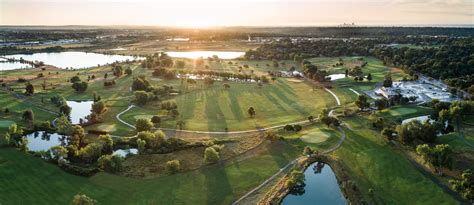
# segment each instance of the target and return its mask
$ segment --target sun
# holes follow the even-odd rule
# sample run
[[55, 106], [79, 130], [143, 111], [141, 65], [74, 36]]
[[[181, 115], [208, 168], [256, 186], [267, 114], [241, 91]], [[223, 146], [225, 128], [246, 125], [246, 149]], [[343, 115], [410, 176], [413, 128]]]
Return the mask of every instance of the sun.
[[219, 21], [215, 18], [213, 18], [205, 16], [201, 16], [197, 17], [189, 18], [184, 18], [178, 22], [176, 22], [177, 27], [196, 28], [202, 28], [219, 26], [221, 25]]

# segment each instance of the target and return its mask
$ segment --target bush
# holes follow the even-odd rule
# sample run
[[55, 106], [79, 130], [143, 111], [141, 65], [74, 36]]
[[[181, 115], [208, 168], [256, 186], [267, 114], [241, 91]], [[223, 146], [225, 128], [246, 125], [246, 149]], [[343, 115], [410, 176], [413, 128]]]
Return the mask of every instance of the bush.
[[23, 112], [22, 118], [23, 120], [30, 121], [30, 122], [34, 121], [34, 114], [32, 110], [27, 110]]
[[166, 169], [168, 172], [168, 173], [172, 174], [177, 173], [180, 169], [180, 161], [178, 160], [170, 160], [172, 161], [167, 161], [166, 165]]
[[204, 156], [204, 161], [207, 163], [216, 163], [220, 158], [219, 153], [212, 147], [208, 147], [205, 149]]
[[148, 100], [149, 100], [149, 96], [147, 92], [143, 91], [135, 91], [135, 99], [137, 103], [138, 104], [142, 106], [147, 104]]
[[122, 171], [122, 164], [123, 158], [119, 156], [115, 155], [102, 155], [98, 160], [98, 165], [100, 169], [108, 172], [115, 173]]
[[136, 120], [136, 124], [135, 125], [137, 132], [150, 131], [153, 126], [154, 126], [152, 122], [148, 119], [141, 118]]
[[74, 205], [93, 205], [97, 204], [97, 201], [89, 197], [84, 194], [78, 194], [74, 196], [72, 203]]

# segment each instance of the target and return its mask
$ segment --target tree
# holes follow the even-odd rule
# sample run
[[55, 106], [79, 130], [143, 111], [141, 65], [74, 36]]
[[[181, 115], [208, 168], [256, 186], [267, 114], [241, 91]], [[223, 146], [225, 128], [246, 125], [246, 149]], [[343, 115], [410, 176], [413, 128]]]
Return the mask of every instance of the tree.
[[428, 163], [434, 166], [435, 167], [446, 167], [450, 168], [452, 165], [452, 154], [453, 152], [449, 145], [445, 144], [439, 144], [434, 147], [431, 147], [427, 144], [417, 145], [416, 150], [417, 154], [418, 154]]
[[371, 74], [369, 73], [366, 78], [369, 82], [370, 81], [373, 79]]
[[131, 68], [127, 68], [125, 71], [125, 72], [129, 77], [132, 73], [132, 72]]
[[474, 176], [471, 170], [469, 169], [468, 169], [463, 171], [459, 180], [450, 180], [448, 181], [452, 184], [452, 188], [456, 191], [462, 194], [463, 197], [469, 200], [474, 200]]
[[251, 118], [253, 118], [256, 114], [256, 112], [254, 108], [253, 107], [249, 107], [247, 111]]
[[113, 151], [113, 140], [111, 136], [107, 134], [105, 135], [101, 135], [98, 137], [98, 141], [102, 144], [102, 153], [112, 153]]
[[119, 77], [123, 75], [123, 71], [124, 72], [122, 67], [120, 66], [114, 66], [113, 69], [113, 75], [117, 77]]
[[92, 112], [98, 114], [96, 115], [100, 115], [104, 112], [105, 112], [106, 107], [105, 103], [101, 100], [99, 101], [97, 101], [93, 103], [91, 107], [92, 107]]
[[386, 74], [388, 75], [385, 75], [383, 83], [384, 88], [385, 87], [392, 87], [392, 83], [393, 84], [392, 78], [390, 73]]
[[293, 125], [288, 124], [286, 125], [282, 128], [286, 131], [294, 131], [294, 129]]
[[24, 111], [24, 112], [22, 116], [22, 119], [26, 121], [33, 122], [34, 120], [34, 114], [32, 110], [28, 110]]
[[102, 155], [98, 160], [98, 165], [100, 169], [108, 172], [115, 173], [122, 171], [122, 165], [123, 159], [121, 156], [115, 155]]
[[78, 77], [80, 76], [75, 75], [77, 76], [73, 76], [70, 80], [71, 84], [72, 83], [80, 82], [82, 80]]
[[25, 91], [25, 95], [29, 96], [34, 94], [35, 90], [34, 91], [34, 86], [29, 82], [26, 83]]
[[309, 146], [305, 146], [304, 150], [303, 151], [303, 155], [309, 155], [313, 154], [314, 150], [310, 147]]
[[154, 125], [155, 123], [155, 126], [161, 123], [161, 118], [159, 116], [155, 115], [151, 118], [151, 121]]
[[74, 205], [96, 205], [97, 203], [97, 201], [91, 198], [84, 194], [78, 194], [74, 196], [72, 203]]
[[65, 159], [68, 155], [68, 151], [65, 147], [58, 145], [50, 148], [49, 151], [51, 153], [51, 157], [56, 161], [60, 160], [61, 159]]
[[64, 115], [66, 116], [70, 116], [72, 110], [73, 109], [66, 104], [64, 104], [59, 107], [59, 112]]
[[146, 141], [146, 147], [152, 149], [157, 149], [163, 146], [166, 142], [165, 137], [167, 136], [160, 130], [154, 133], [147, 131], [145, 131], [138, 133], [137, 138], [142, 140]]
[[153, 126], [153, 123], [148, 119], [141, 118], [136, 120], [136, 125], [135, 125], [137, 132], [148, 131], [150, 131]]
[[84, 92], [86, 91], [88, 86], [87, 82], [75, 82], [74, 84], [73, 82], [72, 88], [77, 92]]
[[180, 169], [180, 161], [178, 160], [171, 160], [166, 162], [166, 169], [168, 172], [168, 173], [172, 174], [177, 173]]
[[28, 144], [28, 139], [26, 137], [22, 137], [19, 146], [21, 152], [26, 153], [29, 151]]
[[388, 141], [393, 140], [393, 133], [396, 132], [392, 129], [388, 128], [384, 128], [381, 132], [381, 134], [387, 138]]
[[98, 159], [102, 154], [102, 144], [98, 143], [90, 143], [83, 148], [79, 150], [79, 157], [85, 162], [90, 163]]
[[204, 156], [204, 161], [207, 163], [216, 163], [219, 159], [220, 157], [218, 152], [212, 147], [208, 147], [205, 149]]
[[144, 75], [141, 75], [139, 76], [133, 80], [132, 85], [132, 91], [137, 91], [141, 90], [142, 91], [146, 91], [151, 84], [149, 82]]
[[144, 91], [135, 91], [134, 96], [135, 94], [135, 99], [137, 103], [138, 104], [142, 106], [146, 104], [147, 104], [149, 97], [148, 93]]
[[369, 104], [368, 99], [366, 95], [359, 95], [357, 101], [356, 99], [355, 103], [361, 110], [365, 110], [364, 109], [369, 107], [370, 106], [370, 102]]
[[230, 85], [226, 83], [223, 84], [223, 85], [225, 89], [229, 89], [230, 87]]
[[387, 108], [389, 103], [387, 99], [383, 98], [379, 99], [376, 99], [374, 103], [378, 110], [382, 110], [386, 108]]
[[144, 154], [146, 149], [146, 141], [141, 139], [137, 139], [137, 145], [139, 154]]
[[278, 140], [279, 138], [279, 137], [276, 132], [275, 132], [272, 130], [266, 130], [263, 134], [263, 138], [269, 140], [273, 142]]
[[299, 187], [303, 187], [304, 185], [305, 176], [304, 175], [301, 171], [296, 170], [292, 170], [286, 182], [285, 183], [285, 187], [288, 189], [292, 190]]
[[314, 116], [310, 115], [311, 116], [307, 116], [309, 117], [307, 118], [309, 122], [313, 122], [314, 120]]

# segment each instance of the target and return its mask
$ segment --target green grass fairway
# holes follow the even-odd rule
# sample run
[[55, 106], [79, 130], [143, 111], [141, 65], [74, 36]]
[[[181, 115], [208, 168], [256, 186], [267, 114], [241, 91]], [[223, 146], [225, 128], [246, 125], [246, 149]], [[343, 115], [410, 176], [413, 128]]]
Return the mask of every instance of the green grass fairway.
[[[344, 128], [347, 135], [346, 139], [340, 148], [335, 152], [335, 156], [342, 160], [347, 166], [352, 179], [356, 182], [362, 192], [367, 198], [371, 198], [377, 204], [458, 204], [450, 195], [443, 192], [442, 189], [422, 174], [400, 153], [388, 143], [385, 140], [378, 132], [368, 129], [370, 122], [364, 118], [357, 117], [347, 118], [343, 121], [349, 124], [351, 129]], [[371, 195], [369, 192], [369, 189], [373, 189], [375, 194]]]
[[277, 144], [273, 144], [257, 156], [228, 164], [209, 166], [201, 169], [180, 174], [146, 179], [128, 178], [105, 173], [101, 173], [89, 178], [75, 176], [64, 172], [55, 165], [47, 163], [38, 158], [23, 154], [11, 148], [0, 148], [0, 203], [5, 204], [69, 204], [76, 193], [83, 193], [99, 201], [99, 204], [210, 204], [229, 204], [237, 198], [261, 183], [299, 155], [303, 147], [297, 144], [281, 142]]
[[401, 120], [405, 119], [419, 116], [428, 115], [430, 114], [432, 110], [430, 108], [417, 106], [413, 105], [408, 105], [404, 106], [397, 106], [382, 110], [376, 114], [382, 117], [387, 118], [397, 119]]
[[301, 140], [306, 143], [315, 144], [324, 142], [329, 139], [332, 135], [333, 133], [323, 130], [319, 130], [321, 131], [313, 131], [306, 133], [302, 136], [301, 135]]
[[6, 120], [0, 120], [0, 129], [4, 129], [7, 128], [13, 124], [15, 124], [15, 123], [14, 121]]
[[[222, 82], [217, 82], [209, 88], [191, 90], [187, 93], [180, 95], [175, 98], [180, 114], [179, 118], [185, 121], [185, 129], [205, 131], [224, 131], [226, 127], [230, 131], [247, 130], [304, 120], [310, 115], [316, 116], [322, 108], [336, 105], [335, 101], [331, 95], [325, 91], [320, 89], [313, 89], [310, 85], [304, 82], [291, 82], [284, 79], [280, 79], [269, 84], [265, 84], [260, 89], [256, 84], [228, 82], [230, 89], [225, 89]], [[123, 115], [123, 119], [128, 122], [134, 124], [137, 118], [154, 114], [165, 114], [155, 107], [146, 106], [142, 108], [138, 107], [131, 110]], [[162, 124], [163, 127], [172, 128], [176, 128], [176, 119], [165, 120]], [[246, 111], [252, 105], [256, 111], [256, 116], [251, 119]]]

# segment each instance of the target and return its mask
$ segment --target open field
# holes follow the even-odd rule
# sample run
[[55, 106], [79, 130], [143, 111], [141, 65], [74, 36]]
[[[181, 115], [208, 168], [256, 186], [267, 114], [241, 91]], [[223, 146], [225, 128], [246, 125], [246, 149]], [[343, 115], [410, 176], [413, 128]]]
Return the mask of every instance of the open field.
[[[83, 193], [99, 200], [100, 204], [148, 204], [152, 203], [175, 204], [229, 204], [237, 196], [241, 195], [273, 174], [281, 167], [301, 153], [302, 147], [288, 143], [283, 142], [265, 148], [261, 153], [254, 157], [235, 162], [213, 165], [194, 171], [179, 174], [148, 179], [129, 178], [105, 173], [101, 173], [89, 178], [75, 176], [64, 172], [54, 165], [45, 162], [38, 158], [23, 154], [11, 148], [0, 148], [0, 158], [1, 191], [0, 200], [6, 204], [31, 203], [38, 204], [68, 204], [76, 193]], [[19, 179], [11, 182], [12, 178]]]
[[[341, 147], [333, 154], [338, 158], [342, 160], [348, 167], [349, 173], [361, 190], [365, 197], [370, 199], [376, 203], [397, 204], [456, 204], [456, 201], [450, 196], [445, 193], [434, 183], [428, 178], [421, 174], [400, 152], [395, 149], [378, 133], [372, 130], [368, 129], [370, 123], [362, 117], [353, 117], [345, 119], [345, 122], [349, 124], [351, 128], [344, 128], [348, 137]], [[374, 194], [369, 194], [369, 189], [374, 189]]]
[[[229, 82], [230, 88], [225, 90], [221, 82], [216, 82], [213, 86], [194, 90], [178, 96], [174, 100], [178, 105], [178, 109], [180, 113], [179, 119], [184, 120], [185, 124], [185, 129], [204, 131], [224, 131], [226, 127], [230, 131], [248, 130], [304, 120], [310, 115], [316, 116], [322, 108], [333, 106], [335, 102], [328, 92], [320, 89], [314, 89], [309, 85], [305, 83], [298, 83], [290, 82], [284, 79], [280, 79], [275, 82], [268, 84], [264, 84], [262, 88], [258, 88], [257, 84], [247, 83], [235, 83]], [[130, 123], [134, 123], [136, 116], [146, 116], [152, 114], [159, 114], [159, 110], [155, 107], [146, 106], [142, 108], [134, 108], [129, 112], [123, 115], [123, 119]], [[176, 126], [176, 119], [165, 120], [162, 127], [173, 128]], [[247, 113], [247, 109], [251, 106], [256, 109], [256, 116], [251, 119]]]

